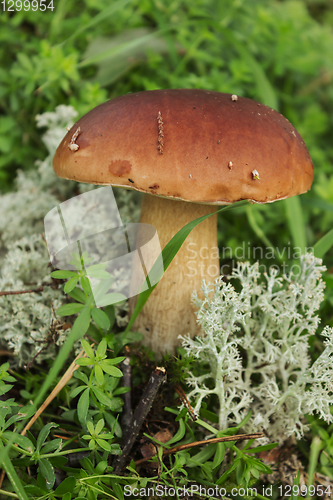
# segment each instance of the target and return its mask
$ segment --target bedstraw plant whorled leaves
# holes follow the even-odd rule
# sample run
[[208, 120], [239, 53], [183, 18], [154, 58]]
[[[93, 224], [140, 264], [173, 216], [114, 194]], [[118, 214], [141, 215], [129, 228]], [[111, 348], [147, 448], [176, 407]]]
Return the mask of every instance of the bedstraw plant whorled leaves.
[[[84, 268], [92, 262], [93, 258], [88, 256], [88, 252], [84, 252], [80, 255], [77, 251], [72, 253], [73, 260], [68, 263], [72, 265], [77, 269], [76, 271], [62, 270], [55, 271], [51, 273], [52, 277], [58, 279], [69, 279], [64, 286], [64, 292], [71, 296], [77, 302], [63, 305], [57, 310], [57, 314], [61, 316], [67, 316], [79, 313], [74, 323], [72, 331], [77, 332], [78, 338], [81, 338], [88, 330], [92, 318], [98, 327], [107, 331], [110, 327], [110, 320], [106, 313], [95, 306], [94, 298], [106, 299], [105, 304], [111, 304], [125, 300], [125, 296], [119, 293], [106, 293], [113, 281], [110, 274], [105, 269], [107, 264], [97, 264]], [[101, 280], [99, 284], [92, 290], [91, 284], [89, 278], [97, 278]], [[75, 286], [79, 283], [81, 287]]]

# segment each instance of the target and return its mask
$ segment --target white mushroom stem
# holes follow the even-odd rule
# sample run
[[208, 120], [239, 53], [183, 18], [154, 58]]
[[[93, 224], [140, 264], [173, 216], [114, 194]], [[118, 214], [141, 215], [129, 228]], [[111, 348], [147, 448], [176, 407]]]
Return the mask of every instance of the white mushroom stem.
[[[158, 357], [167, 352], [173, 353], [180, 342], [177, 336], [189, 333], [192, 337], [202, 333], [196, 321], [195, 309], [191, 302], [191, 295], [194, 290], [200, 291], [203, 279], [212, 283], [219, 274], [219, 262], [217, 242], [217, 215], [212, 215], [192, 230], [145, 305], [142, 311], [133, 325], [132, 330], [144, 333], [144, 344], [150, 347]], [[217, 210], [215, 206], [198, 204], [161, 198], [156, 196], [144, 195], [142, 205], [140, 222], [150, 224], [156, 228], [162, 248], [166, 245], [175, 234], [184, 226], [195, 219]], [[133, 311], [136, 301], [136, 297], [130, 301], [131, 312]]]

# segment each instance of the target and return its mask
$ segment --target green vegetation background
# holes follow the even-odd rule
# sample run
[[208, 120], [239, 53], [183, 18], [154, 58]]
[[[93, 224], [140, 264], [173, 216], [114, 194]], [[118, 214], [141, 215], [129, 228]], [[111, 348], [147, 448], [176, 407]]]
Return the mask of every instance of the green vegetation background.
[[[53, 111], [58, 104], [71, 104], [82, 115], [100, 103], [125, 93], [162, 88], [200, 88], [233, 93], [255, 99], [278, 110], [289, 119], [304, 138], [315, 166], [315, 180], [311, 192], [300, 197], [265, 206], [258, 205], [224, 215], [219, 222], [219, 244], [232, 249], [224, 255], [226, 264], [236, 248], [246, 242], [243, 258], [247, 258], [247, 247], [261, 247], [265, 258], [267, 246], [290, 249], [291, 261], [294, 247], [312, 247], [333, 225], [333, 179], [331, 175], [333, 156], [333, 5], [330, 0], [276, 1], [254, 0], [56, 0], [44, 11], [1, 12], [0, 21], [0, 192], [11, 190], [18, 169], [34, 169], [36, 160], [47, 156], [40, 132], [36, 127], [35, 116], [46, 111]], [[332, 324], [329, 306], [332, 300], [328, 292], [325, 322]], [[329, 269], [333, 266], [333, 253], [325, 255], [325, 263]], [[279, 263], [287, 256], [274, 253]], [[328, 274], [327, 284], [332, 285]]]
[[[312, 246], [333, 227], [333, 179], [331, 175], [333, 158], [333, 3], [329, 0], [280, 1], [250, 0], [54, 0], [54, 11], [0, 12], [0, 191], [4, 193], [13, 189], [17, 169], [34, 169], [36, 160], [45, 158], [47, 152], [41, 140], [41, 132], [36, 127], [35, 116], [46, 111], [53, 111], [58, 104], [71, 104], [82, 115], [100, 103], [125, 93], [162, 88], [200, 88], [232, 93], [252, 98], [276, 109], [288, 118], [304, 138], [315, 166], [315, 178], [312, 190], [305, 195], [266, 206], [255, 205], [226, 213], [219, 220], [219, 244], [233, 251], [245, 242], [244, 258], [247, 258], [247, 246], [265, 248], [272, 246], [280, 249], [298, 247], [302, 250]], [[325, 278], [327, 284], [326, 297], [321, 310], [322, 326], [333, 325], [332, 307], [333, 303], [333, 252], [325, 254], [324, 263], [328, 269]], [[311, 344], [313, 359], [323, 349], [319, 335]], [[314, 433], [327, 432], [314, 423]], [[263, 258], [261, 262], [271, 264], [272, 260]], [[276, 262], [281, 264], [281, 259], [276, 251]], [[230, 261], [226, 254], [224, 264]]]
[[[34, 169], [35, 160], [45, 158], [46, 152], [35, 124], [35, 114], [53, 110], [59, 104], [72, 104], [81, 115], [105, 100], [130, 92], [163, 88], [201, 88], [233, 93], [253, 98], [278, 110], [288, 118], [303, 136], [315, 164], [315, 182], [311, 193], [301, 198], [303, 236], [289, 220], [290, 232], [285, 231], [288, 214], [286, 203], [254, 209], [248, 234], [250, 241], [254, 237], [262, 241], [262, 234], [255, 229], [261, 228], [274, 245], [312, 245], [330, 228], [333, 217], [333, 180], [330, 175], [333, 153], [332, 133], [333, 123], [333, 6], [330, 0], [282, 1], [244, 0], [83, 0], [55, 0], [53, 11], [1, 12], [0, 21], [0, 184], [2, 191], [10, 189], [17, 169]], [[237, 223], [227, 243], [233, 247], [244, 233], [244, 221], [241, 228]], [[229, 219], [234, 227], [234, 215]]]

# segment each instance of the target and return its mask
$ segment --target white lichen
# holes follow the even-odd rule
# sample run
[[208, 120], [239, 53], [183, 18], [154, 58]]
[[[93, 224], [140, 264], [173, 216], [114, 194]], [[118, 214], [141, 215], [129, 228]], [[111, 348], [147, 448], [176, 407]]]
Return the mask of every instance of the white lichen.
[[333, 418], [330, 408], [333, 403], [333, 329], [326, 327], [322, 333], [326, 338], [324, 351], [312, 366], [308, 352], [308, 340], [311, 335], [315, 335], [320, 319], [316, 313], [323, 298], [324, 283], [320, 275], [325, 269], [319, 260], [308, 254], [301, 259], [299, 276], [278, 278], [276, 270], [272, 269], [270, 274], [264, 274], [264, 282], [259, 279], [258, 264], [240, 263], [231, 276], [240, 282], [241, 289], [238, 293], [230, 283], [224, 283], [222, 276], [216, 280], [215, 284], [203, 285], [204, 300], [199, 300], [194, 293], [194, 303], [198, 306], [197, 319], [206, 335], [193, 339], [188, 336], [182, 339], [187, 354], [199, 360], [204, 373], [198, 377], [190, 372], [186, 381], [192, 389], [188, 395], [195, 412], [199, 411], [202, 401], [208, 396], [215, 394], [219, 401], [219, 428], [223, 429], [241, 422], [245, 415], [252, 409], [252, 417], [245, 430], [250, 431], [264, 430], [271, 439], [281, 441], [293, 434], [299, 439], [307, 428], [303, 415], [316, 413], [330, 424]]
[[[60, 105], [53, 111], [36, 116], [37, 127], [47, 127], [42, 139], [48, 151], [46, 160], [36, 162], [36, 169], [18, 172], [13, 191], [0, 196], [0, 212], [6, 215], [0, 218], [0, 291], [24, 290], [37, 288], [43, 283], [51, 283], [48, 250], [43, 238], [44, 228], [44, 217], [49, 211], [65, 200], [76, 196], [78, 188], [82, 191], [96, 188], [88, 184], [81, 184], [56, 177], [52, 167], [52, 160], [56, 149], [66, 133], [66, 125], [71, 127], [78, 113], [70, 106]], [[45, 285], [43, 292], [0, 296], [0, 347], [13, 350], [15, 355], [11, 359], [11, 366], [23, 366], [29, 363], [34, 355], [43, 347], [48, 336], [52, 314], [51, 303], [56, 309], [63, 304], [66, 298], [61, 289], [55, 289]], [[114, 189], [115, 195], [123, 223], [138, 221], [140, 208], [139, 193]], [[44, 359], [56, 357], [57, 346], [51, 343], [48, 348], [37, 357], [35, 363], [39, 363]], [[125, 306], [117, 306], [117, 321], [126, 322]], [[68, 332], [62, 330], [56, 344], [60, 345], [64, 340]], [[120, 283], [120, 277], [116, 277]]]

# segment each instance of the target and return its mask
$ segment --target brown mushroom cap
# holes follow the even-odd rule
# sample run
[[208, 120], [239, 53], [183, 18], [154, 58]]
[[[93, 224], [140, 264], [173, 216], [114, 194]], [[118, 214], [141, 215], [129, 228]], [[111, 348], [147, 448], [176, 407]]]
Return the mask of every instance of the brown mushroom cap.
[[148, 91], [121, 96], [97, 107], [81, 118], [66, 135], [57, 149], [53, 163], [56, 174], [63, 178], [95, 184], [121, 186], [156, 195], [200, 203], [222, 205], [245, 199], [261, 203], [270, 202], [306, 192], [310, 189], [313, 178], [313, 165], [307, 149], [301, 137], [288, 120], [276, 111], [251, 99], [210, 91], [181, 89]]

